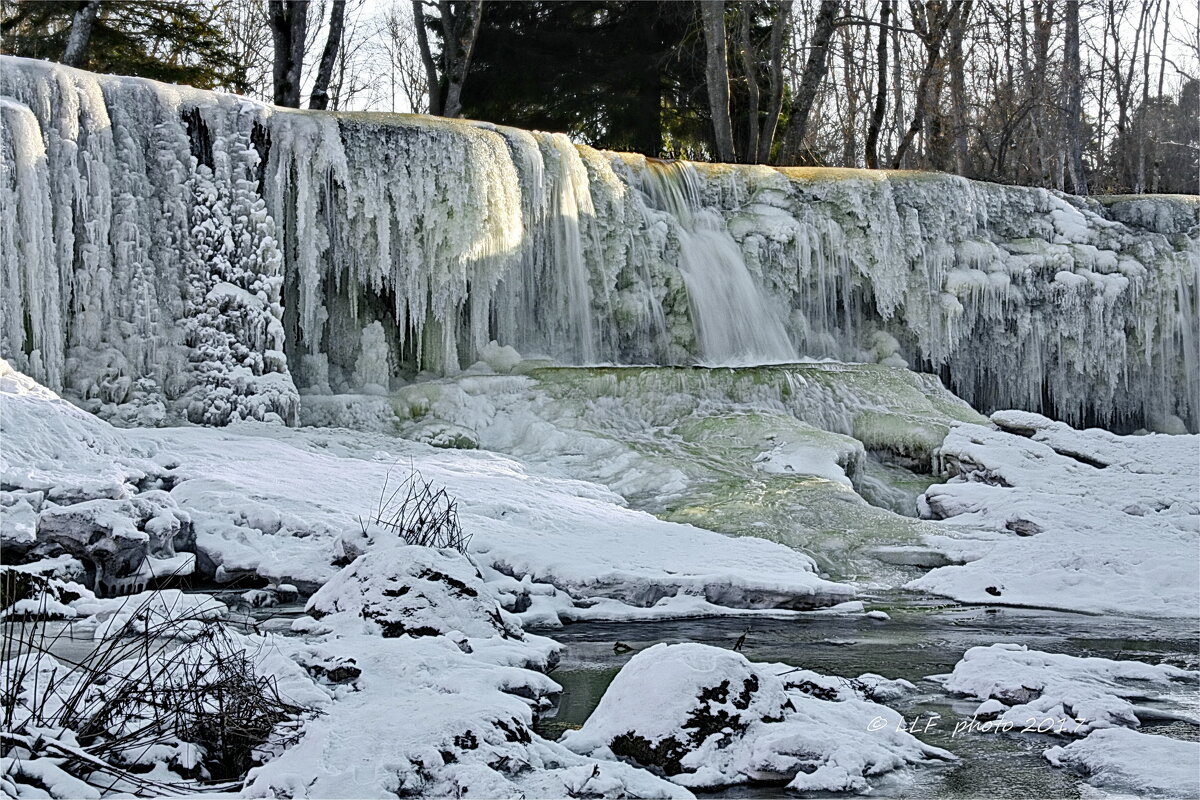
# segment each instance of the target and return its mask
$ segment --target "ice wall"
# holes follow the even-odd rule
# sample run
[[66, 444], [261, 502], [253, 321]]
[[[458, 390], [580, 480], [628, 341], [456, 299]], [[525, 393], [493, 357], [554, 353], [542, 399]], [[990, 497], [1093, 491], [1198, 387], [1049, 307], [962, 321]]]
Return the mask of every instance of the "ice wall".
[[5, 302], [0, 351], [20, 368], [106, 416], [143, 425], [176, 414], [215, 424], [242, 417], [295, 418], [299, 392], [383, 391], [423, 370], [447, 374], [470, 365], [490, 340], [565, 363], [723, 364], [787, 360], [799, 356], [875, 361], [937, 372], [977, 408], [1026, 407], [1069, 421], [1133, 427], [1197, 427], [1197, 274], [1200, 270], [1196, 198], [1086, 200], [932, 174], [672, 164], [574, 146], [564, 136], [413, 116], [315, 113], [277, 109], [224, 95], [8, 58], [0, 59], [0, 188]]

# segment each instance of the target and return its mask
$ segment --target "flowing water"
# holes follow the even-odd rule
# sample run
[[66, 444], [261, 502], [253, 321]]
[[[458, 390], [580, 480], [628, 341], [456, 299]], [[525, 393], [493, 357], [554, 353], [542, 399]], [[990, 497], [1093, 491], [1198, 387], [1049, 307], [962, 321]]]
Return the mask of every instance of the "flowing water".
[[[808, 615], [798, 618], [711, 619], [641, 623], [581, 623], [547, 633], [568, 647], [553, 676], [564, 688], [556, 714], [540, 721], [541, 733], [552, 738], [583, 724], [622, 665], [636, 652], [657, 643], [697, 642], [729, 648], [745, 633], [744, 654], [753, 661], [782, 662], [832, 675], [855, 676], [869, 672], [912, 681], [919, 691], [890, 704], [916, 727], [918, 738], [959, 755], [958, 763], [919, 768], [880, 780], [874, 796], [925, 798], [1074, 798], [1088, 795], [1089, 789], [1075, 773], [1051, 767], [1041, 754], [1045, 748], [1066, 742], [1046, 734], [954, 733], [955, 723], [970, 718], [979, 702], [950, 695], [926, 676], [948, 673], [968, 648], [1012, 641], [1034, 649], [1075, 655], [1162, 662], [1193, 668], [1200, 666], [1200, 639], [1194, 625], [1184, 621], [1117, 619], [1032, 609], [966, 607], [931, 603], [899, 593], [880, 596], [870, 606], [887, 610], [891, 620], [878, 621], [859, 616]], [[1146, 721], [1143, 731], [1186, 739], [1198, 739], [1198, 729], [1190, 724]], [[776, 797], [786, 794], [780, 785], [732, 787], [713, 794], [722, 797]], [[634, 648], [632, 653], [614, 653], [617, 641]]]

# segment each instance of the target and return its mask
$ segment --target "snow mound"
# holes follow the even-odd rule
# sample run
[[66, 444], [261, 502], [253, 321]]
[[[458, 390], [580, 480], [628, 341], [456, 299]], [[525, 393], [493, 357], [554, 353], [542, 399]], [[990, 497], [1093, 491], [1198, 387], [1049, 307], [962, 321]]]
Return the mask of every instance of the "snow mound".
[[1000, 719], [1019, 727], [1040, 728], [1043, 732], [1083, 735], [1093, 730], [1140, 725], [1139, 716], [1182, 719], [1200, 723], [1182, 709], [1178, 697], [1182, 687], [1194, 689], [1200, 681], [1200, 673], [1166, 665], [1152, 665], [1136, 661], [1117, 661], [1101, 658], [1086, 658], [1028, 650], [1024, 645], [996, 644], [989, 647], [974, 647], [967, 651], [944, 682], [946, 689], [985, 701], [998, 701], [1002, 706], [981, 707], [979, 714], [998, 714]]
[[487, 638], [493, 636], [520, 637], [519, 627], [504, 624], [498, 603], [470, 562], [457, 553], [416, 546], [377, 546], [371, 548], [327, 583], [309, 600], [306, 611], [317, 619], [339, 614], [363, 619], [377, 627], [383, 637], [443, 635], [454, 631], [470, 637]]
[[[777, 665], [756, 665], [734, 652], [699, 644], [656, 645], [635, 655], [619, 673], [582, 729], [567, 732], [561, 741], [573, 750], [595, 756], [623, 758], [653, 769], [686, 786], [708, 788], [758, 781], [786, 782], [795, 791], [870, 791], [869, 778], [935, 759], [953, 760], [951, 753], [924, 744], [896, 727], [901, 715], [864, 698], [847, 682]], [[871, 722], [885, 720], [881, 728]]]
[[1095, 732], [1081, 740], [1047, 749], [1043, 755], [1055, 766], [1072, 768], [1084, 775], [1087, 782], [1104, 790], [1125, 793], [1142, 798], [1168, 798], [1172, 799], [1200, 797], [1200, 742], [1185, 741], [1118, 728]]
[[992, 415], [1000, 430], [965, 424], [952, 429], [941, 447], [941, 458], [955, 477], [945, 484], [931, 486], [920, 500], [924, 517], [948, 520], [944, 536], [927, 537], [928, 543], [952, 561], [970, 563], [937, 568], [908, 586], [968, 602], [1037, 606], [1098, 613], [1183, 617], [1193, 615], [1200, 604], [1200, 564], [1195, 557], [1200, 539], [1200, 435], [1119, 436], [1100, 430], [1079, 431], [1032, 413], [1005, 411]]
[[304, 643], [289, 639], [292, 658], [329, 690], [332, 699], [321, 716], [307, 723], [300, 743], [249, 775], [244, 794], [253, 797], [379, 797], [391, 795], [445, 797], [687, 797], [673, 785], [629, 765], [587, 759], [542, 738], [532, 728], [535, 712], [545, 709], [562, 688], [541, 672], [557, 662], [557, 644], [523, 632], [517, 622], [505, 618], [492, 592], [465, 557], [456, 552], [402, 545], [378, 532], [366, 551], [310, 599], [308, 611], [320, 620], [298, 620], [294, 628], [321, 637]]
[[321, 643], [325, 658], [353, 659], [358, 674], [350, 686], [334, 689], [335, 699], [323, 708], [324, 713], [306, 724], [302, 741], [247, 776], [244, 797], [347, 798], [398, 796], [519, 798], [530, 797], [682, 798], [691, 796], [684, 790], [630, 765], [582, 757], [535, 734], [530, 703], [511, 692], [518, 674], [537, 675], [517, 668], [500, 668], [460, 649], [450, 638], [439, 636], [391, 639], [351, 633]]

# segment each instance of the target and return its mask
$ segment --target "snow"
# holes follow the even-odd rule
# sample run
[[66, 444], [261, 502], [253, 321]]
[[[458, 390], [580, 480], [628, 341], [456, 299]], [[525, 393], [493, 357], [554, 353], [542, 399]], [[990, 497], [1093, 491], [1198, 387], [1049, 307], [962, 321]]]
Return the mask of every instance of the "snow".
[[388, 795], [514, 797], [593, 796], [667, 798], [690, 796], [684, 791], [631, 765], [583, 757], [540, 737], [532, 728], [534, 712], [545, 709], [562, 688], [542, 672], [557, 662], [558, 645], [528, 632], [498, 607], [496, 596], [465, 556], [453, 551], [408, 546], [376, 528], [365, 552], [314, 595], [308, 605], [309, 615], [293, 625], [307, 634], [306, 640], [278, 640], [277, 644], [322, 684], [329, 695], [295, 746], [250, 773], [242, 795], [249, 797], [379, 797]]
[[1119, 436], [1100, 430], [1079, 431], [1032, 413], [1005, 411], [991, 417], [1001, 430], [965, 424], [950, 430], [939, 456], [956, 477], [944, 484], [930, 486], [921, 501], [925, 516], [949, 521], [941, 534], [926, 538], [928, 543], [952, 561], [968, 563], [937, 568], [907, 586], [969, 602], [996, 603], [1143, 616], [1193, 617], [1200, 606], [1200, 563], [1196, 558], [1200, 532], [1200, 435]]
[[980, 716], [995, 715], [1019, 729], [1028, 727], [1056, 734], [1080, 736], [1096, 730], [1118, 727], [1138, 727], [1141, 717], [1152, 719], [1183, 719], [1200, 725], [1200, 719], [1191, 715], [1179, 694], [1200, 685], [1200, 672], [1186, 670], [1164, 664], [1154, 665], [1128, 660], [1118, 661], [1033, 651], [1017, 644], [996, 644], [989, 647], [971, 647], [943, 682], [948, 690], [986, 701], [975, 713]]
[[250, 771], [243, 797], [279, 797], [358, 798], [410, 794], [433, 797], [556, 797], [587, 790], [596, 796], [661, 798], [688, 797], [686, 792], [629, 765], [581, 757], [533, 733], [530, 703], [513, 693], [514, 679], [535, 680], [539, 674], [515, 668], [498, 668], [441, 636], [391, 639], [361, 634], [342, 635], [308, 647], [327, 659], [352, 659], [360, 674], [350, 686], [332, 688], [334, 699], [323, 707], [323, 714], [307, 723], [300, 742], [269, 763]]
[[1200, 742], [1185, 741], [1118, 728], [1096, 731], [1082, 740], [1046, 749], [1045, 756], [1052, 765], [1070, 768], [1082, 773], [1088, 783], [1103, 790], [1102, 796], [1129, 795], [1145, 798], [1184, 798], [1200, 796]]
[[[736, 652], [698, 644], [657, 645], [635, 654], [615, 678], [582, 729], [567, 732], [561, 741], [577, 752], [603, 757], [619, 756], [663, 771], [671, 780], [689, 787], [711, 788], [755, 781], [777, 781], [796, 791], [837, 791], [868, 792], [871, 778], [912, 765], [955, 758], [950, 753], [924, 744], [896, 726], [899, 714], [862, 697], [867, 683], [856, 691], [853, 683], [782, 665], [755, 665]], [[886, 721], [882, 727], [871, 724], [877, 718]]]

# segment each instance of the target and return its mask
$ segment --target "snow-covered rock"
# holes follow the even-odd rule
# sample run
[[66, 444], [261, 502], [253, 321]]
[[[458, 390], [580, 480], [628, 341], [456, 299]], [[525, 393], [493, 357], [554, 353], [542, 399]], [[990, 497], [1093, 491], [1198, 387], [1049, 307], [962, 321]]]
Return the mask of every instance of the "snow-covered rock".
[[1113, 793], [1144, 798], [1163, 798], [1169, 800], [1200, 797], [1200, 742], [1179, 740], [1163, 736], [1146, 734], [1121, 728], [1095, 731], [1083, 739], [1047, 749], [1044, 756], [1054, 765], [1073, 769], [1082, 774], [1088, 783], [1101, 789], [1106, 797]]
[[1101, 430], [1079, 431], [1032, 413], [1005, 411], [992, 416], [1000, 430], [974, 425], [955, 426], [943, 443], [939, 454], [956, 477], [944, 484], [930, 486], [921, 501], [925, 516], [949, 521], [942, 534], [926, 538], [929, 544], [960, 565], [940, 567], [908, 586], [970, 602], [998, 603], [1145, 616], [1193, 616], [1200, 605], [1200, 563], [1195, 556], [1200, 543], [1200, 435], [1117, 436]]
[[[319, 620], [331, 615], [346, 615], [372, 623], [384, 637], [443, 635], [454, 632], [470, 637], [487, 638], [494, 636], [520, 637], [520, 627], [505, 623], [496, 599], [470, 562], [458, 553], [417, 546], [404, 546], [378, 541], [369, 550], [340, 572], [311, 597], [306, 612]], [[334, 625], [337, 620], [328, 620], [327, 624]]]
[[654, 770], [685, 786], [709, 788], [756, 781], [780, 782], [797, 791], [869, 792], [871, 778], [912, 765], [955, 758], [950, 753], [924, 744], [903, 729], [901, 715], [863, 697], [853, 683], [779, 665], [755, 665], [737, 653], [700, 644], [657, 645], [636, 654], [620, 671], [581, 730], [567, 732], [561, 741], [574, 751], [604, 757], [620, 757]]
[[142, 588], [149, 579], [163, 575], [190, 575], [194, 566], [194, 537], [189, 516], [180, 509], [168, 493], [162, 490], [151, 490], [123, 500], [99, 499], [45, 509], [37, 519], [37, 544], [34, 550], [50, 555], [68, 554], [82, 560], [90, 569], [89, 584], [108, 594], [127, 594], [132, 587]]
[[1118, 727], [1138, 727], [1140, 716], [1152, 719], [1182, 719], [1200, 724], [1200, 719], [1188, 712], [1186, 694], [1200, 687], [1200, 673], [1164, 664], [1153, 665], [1131, 660], [1116, 660], [1032, 651], [1017, 644], [998, 644], [968, 649], [951, 674], [942, 679], [948, 690], [987, 702], [976, 711], [979, 716], [995, 718], [1012, 726], [1012, 730], [1036, 730], [1043, 733], [1082, 735], [1094, 730]]
[[630, 765], [580, 756], [535, 734], [530, 704], [512, 691], [538, 674], [514, 667], [499, 667], [482, 660], [481, 652], [464, 653], [456, 643], [444, 636], [385, 638], [362, 634], [349, 634], [328, 639], [319, 646], [326, 658], [352, 659], [358, 674], [323, 707], [323, 713], [307, 723], [299, 743], [250, 774], [243, 793], [247, 797], [360, 798], [400, 795], [435, 797], [530, 797], [681, 798], [690, 796], [685, 790]]

